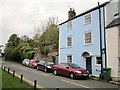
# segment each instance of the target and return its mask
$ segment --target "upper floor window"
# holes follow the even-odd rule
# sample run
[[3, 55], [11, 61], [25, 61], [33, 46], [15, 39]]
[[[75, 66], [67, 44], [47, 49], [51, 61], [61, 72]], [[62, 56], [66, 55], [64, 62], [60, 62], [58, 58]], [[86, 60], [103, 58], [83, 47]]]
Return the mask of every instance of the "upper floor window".
[[92, 32], [90, 31], [86, 32], [84, 34], [84, 43], [85, 45], [93, 43], [92, 42]]
[[73, 29], [72, 28], [72, 21], [68, 21], [67, 24], [67, 30]]
[[91, 13], [87, 14], [84, 16], [84, 24], [88, 24], [91, 23], [92, 19], [91, 18]]
[[72, 63], [72, 55], [67, 55], [67, 63]]
[[71, 47], [72, 45], [72, 36], [68, 36], [67, 39], [67, 47]]

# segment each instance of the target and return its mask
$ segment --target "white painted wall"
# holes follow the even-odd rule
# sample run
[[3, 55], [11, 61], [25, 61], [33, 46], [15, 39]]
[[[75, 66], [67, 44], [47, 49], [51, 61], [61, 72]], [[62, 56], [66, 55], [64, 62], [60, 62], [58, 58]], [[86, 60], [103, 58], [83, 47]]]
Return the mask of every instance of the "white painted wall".
[[111, 76], [114, 77], [118, 77], [118, 34], [119, 30], [118, 27], [110, 27], [112, 28], [108, 28], [106, 31], [106, 40], [107, 54], [107, 62], [109, 63], [107, 63], [109, 68], [111, 68]]

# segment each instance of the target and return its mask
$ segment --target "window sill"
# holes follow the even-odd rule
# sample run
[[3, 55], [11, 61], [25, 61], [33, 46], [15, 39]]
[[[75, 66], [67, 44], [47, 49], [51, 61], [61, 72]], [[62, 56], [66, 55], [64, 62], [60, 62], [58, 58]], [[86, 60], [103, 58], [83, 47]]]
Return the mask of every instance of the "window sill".
[[95, 66], [99, 66], [100, 68], [101, 64], [95, 64]]
[[72, 48], [72, 46], [69, 46], [65, 48], [69, 49], [67, 48]]
[[84, 46], [92, 45], [92, 43], [87, 43], [89, 44], [84, 44]]

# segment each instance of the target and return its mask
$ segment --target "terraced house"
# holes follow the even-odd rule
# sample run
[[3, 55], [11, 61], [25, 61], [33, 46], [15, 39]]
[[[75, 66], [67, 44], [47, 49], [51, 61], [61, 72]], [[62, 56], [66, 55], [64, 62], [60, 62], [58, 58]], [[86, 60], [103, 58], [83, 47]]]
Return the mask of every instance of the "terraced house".
[[64, 62], [72, 62], [77, 64], [83, 68], [86, 68], [89, 72], [89, 73], [98, 77], [101, 72], [101, 68], [105, 67], [106, 65], [106, 50], [105, 35], [105, 6], [109, 3], [107, 2], [100, 5], [98, 3], [98, 6], [91, 9], [76, 16], [76, 13], [74, 9], [70, 9], [70, 10], [68, 13], [68, 20], [60, 24], [59, 27], [60, 31], [59, 32], [59, 63]]

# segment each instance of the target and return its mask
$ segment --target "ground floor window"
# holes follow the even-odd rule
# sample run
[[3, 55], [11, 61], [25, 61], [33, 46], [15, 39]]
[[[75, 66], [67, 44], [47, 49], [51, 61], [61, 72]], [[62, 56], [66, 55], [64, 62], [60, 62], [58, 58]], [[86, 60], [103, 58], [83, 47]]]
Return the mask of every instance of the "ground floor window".
[[101, 65], [101, 57], [96, 57], [96, 65]]
[[72, 55], [67, 55], [67, 63], [71, 63], [72, 61]]

